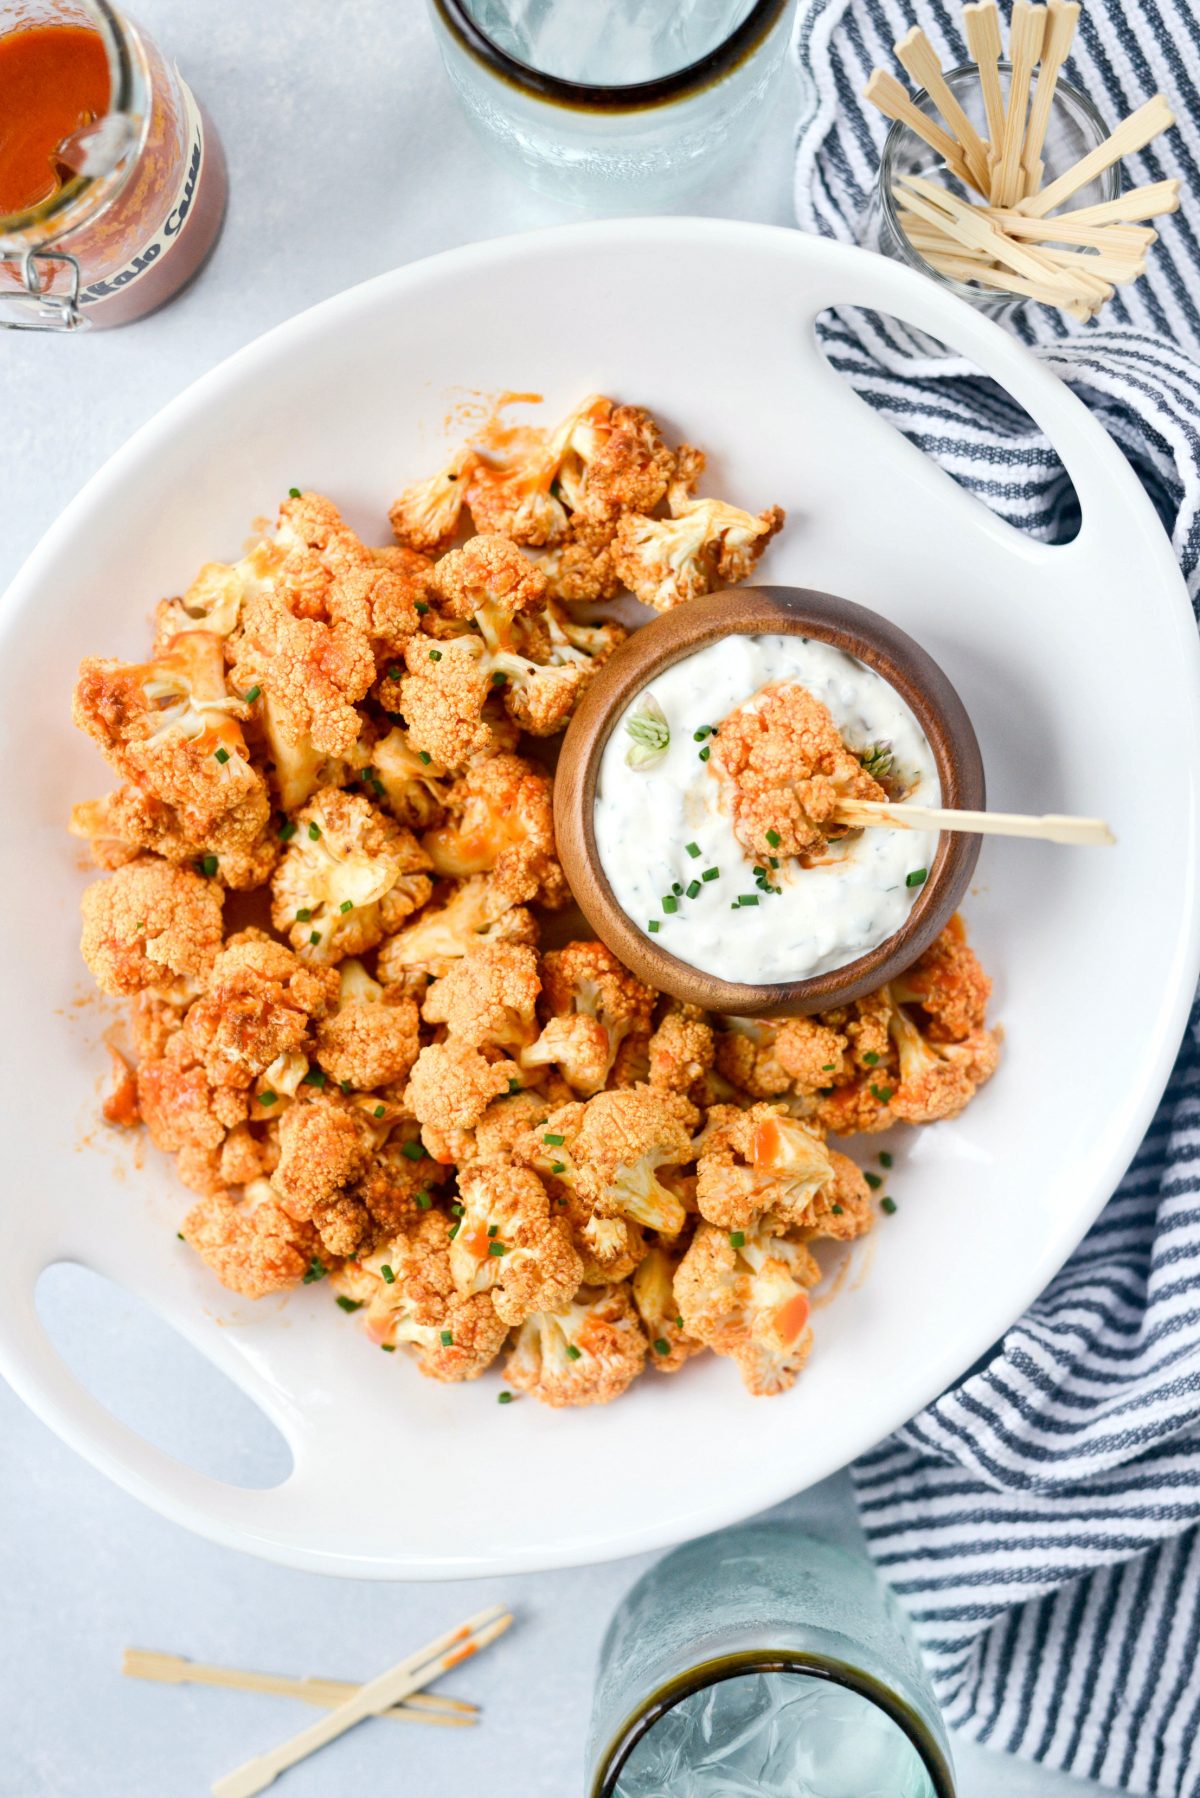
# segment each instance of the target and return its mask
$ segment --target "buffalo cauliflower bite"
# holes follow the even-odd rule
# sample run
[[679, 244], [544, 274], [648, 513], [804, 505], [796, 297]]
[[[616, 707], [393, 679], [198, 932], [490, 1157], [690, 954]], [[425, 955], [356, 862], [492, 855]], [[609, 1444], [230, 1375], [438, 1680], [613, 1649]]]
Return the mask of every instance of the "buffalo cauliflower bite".
[[265, 1178], [248, 1183], [239, 1199], [226, 1194], [213, 1194], [194, 1206], [183, 1221], [181, 1234], [225, 1287], [246, 1297], [259, 1298], [300, 1284], [316, 1258], [320, 1242], [311, 1225], [296, 1220], [282, 1207]]
[[236, 640], [231, 678], [241, 690], [255, 692], [283, 810], [291, 812], [316, 790], [326, 758], [350, 756], [359, 737], [362, 721], [357, 708], [376, 678], [376, 659], [370, 640], [355, 624], [342, 620], [332, 623], [294, 613], [273, 594], [251, 596], [244, 605], [242, 628]]
[[728, 789], [734, 834], [748, 855], [756, 858], [781, 857], [820, 858], [830, 837], [844, 834], [844, 827], [835, 822], [836, 807], [844, 797], [885, 801], [888, 795], [845, 744], [825, 704], [798, 683], [788, 682], [767, 686], [720, 722], [709, 768]]
[[396, 1232], [367, 1257], [342, 1267], [331, 1282], [350, 1310], [362, 1308], [367, 1334], [380, 1346], [411, 1348], [420, 1371], [437, 1380], [458, 1382], [477, 1378], [497, 1356], [508, 1332], [487, 1292], [463, 1296], [456, 1288], [450, 1269], [448, 1221], [438, 1212], [428, 1212]]
[[273, 573], [274, 592], [295, 616], [348, 625], [370, 640], [378, 654], [394, 653], [419, 627], [418, 603], [426, 604], [432, 565], [422, 556], [369, 549], [345, 523], [336, 507], [329, 500], [310, 492], [284, 500], [273, 541], [281, 559]]
[[68, 826], [71, 834], [86, 841], [95, 864], [108, 869], [117, 869], [147, 851], [174, 863], [185, 863], [219, 878], [227, 887], [243, 890], [261, 885], [269, 876], [279, 852], [279, 841], [270, 828], [269, 805], [264, 804], [265, 790], [231, 809], [199, 837], [190, 835], [175, 808], [130, 783], [100, 799], [73, 805]]
[[371, 977], [361, 962], [352, 958], [340, 964], [340, 990], [334, 1011], [317, 1024], [315, 1057], [321, 1068], [336, 1081], [366, 1092], [406, 1080], [420, 1048], [417, 1002], [397, 988], [385, 987]]
[[892, 1119], [912, 1124], [927, 1123], [957, 1116], [973, 1098], [976, 1091], [994, 1072], [1000, 1054], [995, 1033], [980, 1029], [961, 1042], [935, 1042], [927, 1039], [899, 1005], [893, 1009], [890, 1027], [899, 1057], [899, 1082], [891, 1096], [889, 1109]]
[[450, 1245], [450, 1267], [457, 1289], [464, 1295], [490, 1291], [498, 1315], [507, 1325], [516, 1326], [534, 1311], [556, 1311], [572, 1299], [582, 1281], [583, 1265], [575, 1250], [567, 1223], [552, 1214], [546, 1188], [532, 1170], [482, 1161], [459, 1172], [458, 1188], [463, 1210]]
[[714, 1031], [702, 1010], [691, 1005], [671, 1004], [648, 1043], [648, 1077], [650, 1085], [660, 1090], [681, 1092], [692, 1098], [713, 1068], [716, 1049]]
[[416, 1059], [405, 1094], [405, 1103], [421, 1124], [439, 1132], [467, 1131], [476, 1126], [492, 1100], [520, 1086], [519, 1069], [509, 1060], [489, 1061], [476, 1047], [451, 1041], [424, 1047]]
[[555, 1408], [606, 1403], [620, 1396], [642, 1370], [646, 1356], [646, 1343], [625, 1285], [610, 1285], [597, 1290], [583, 1287], [572, 1302], [557, 1312], [538, 1312], [526, 1319], [517, 1332], [503, 1371], [511, 1386]]
[[721, 1020], [722, 1027], [716, 1038], [715, 1063], [720, 1075], [741, 1091], [756, 1099], [776, 1098], [790, 1090], [791, 1077], [778, 1060], [776, 1046], [780, 1025], [772, 1021], [728, 1016]]
[[657, 1169], [689, 1162], [693, 1154], [691, 1136], [700, 1114], [682, 1095], [636, 1087], [599, 1093], [584, 1104], [567, 1105], [552, 1113], [541, 1131], [533, 1131], [518, 1147], [519, 1158], [560, 1179], [591, 1205], [593, 1214], [583, 1233], [588, 1245], [603, 1254], [609, 1236], [618, 1234], [625, 1219], [674, 1237], [682, 1229], [687, 1213], [681, 1199], [658, 1178]]
[[167, 1055], [186, 1065], [200, 1066], [213, 1085], [244, 1092], [283, 1056], [300, 1056], [307, 1048], [313, 1023], [323, 1018], [336, 1001], [339, 980], [334, 970], [309, 969], [291, 951], [251, 928], [229, 938], [213, 965], [205, 992], [190, 1006], [182, 1025], [167, 1045]]
[[960, 1042], [982, 1029], [992, 985], [967, 941], [961, 918], [956, 914], [931, 946], [909, 969], [890, 983], [891, 997], [899, 1003], [919, 1006], [928, 1021], [926, 1034], [931, 1042]]
[[347, 955], [359, 955], [378, 944], [385, 933], [396, 930], [412, 912], [424, 904], [432, 892], [429, 861], [413, 834], [380, 812], [363, 796], [328, 788], [315, 795], [296, 816], [294, 832], [272, 878], [272, 921], [305, 962], [325, 966]]
[[132, 1045], [137, 1062], [159, 1059], [164, 1055], [170, 1039], [180, 1028], [189, 1007], [202, 991], [202, 983], [189, 976], [158, 987], [143, 989], [133, 995], [127, 1014]]
[[696, 1196], [701, 1215], [711, 1223], [725, 1229], [742, 1229], [767, 1211], [789, 1225], [805, 1224], [812, 1202], [835, 1174], [830, 1152], [817, 1134], [769, 1104], [758, 1103], [745, 1110], [732, 1106], [713, 1106], [709, 1112], [707, 1126], [699, 1142]]
[[714, 499], [680, 499], [674, 516], [664, 520], [629, 512], [621, 518], [614, 542], [614, 565], [621, 580], [642, 602], [663, 612], [698, 596], [747, 578], [770, 540], [783, 527], [784, 513], [777, 505], [756, 516]]
[[467, 500], [477, 532], [499, 534], [519, 544], [538, 546], [559, 542], [567, 532], [569, 519], [560, 478], [565, 474], [568, 486], [598, 445], [598, 434], [606, 429], [612, 402], [593, 395], [551, 431], [538, 432], [532, 451], [496, 467], [479, 457], [473, 471]]
[[775, 1232], [771, 1226], [731, 1233], [702, 1222], [675, 1275], [674, 1292], [685, 1331], [718, 1354], [735, 1360], [748, 1391], [757, 1396], [775, 1395], [792, 1387], [812, 1348], [808, 1290], [820, 1278], [820, 1269], [805, 1245]]
[[403, 490], [390, 509], [389, 519], [398, 544], [434, 556], [451, 544], [458, 531], [471, 477], [478, 460], [474, 450], [464, 449], [457, 452], [446, 465], [431, 478], [414, 483]]
[[485, 943], [519, 943], [537, 946], [538, 926], [530, 911], [514, 905], [489, 877], [479, 876], [459, 882], [444, 903], [427, 905], [413, 923], [382, 944], [376, 967], [384, 981], [399, 981], [417, 974], [435, 978], [448, 972], [468, 951]]
[[805, 1096], [812, 1096], [837, 1083], [847, 1072], [847, 1037], [818, 1018], [806, 1017], [785, 1020], [779, 1027], [774, 1041], [774, 1057], [789, 1079], [792, 1092]]
[[240, 721], [248, 716], [249, 706], [226, 690], [221, 640], [209, 631], [175, 635], [150, 663], [135, 665], [93, 658], [83, 661], [73, 697], [73, 721], [96, 741], [108, 761], [141, 798], [141, 805], [125, 800], [123, 829], [112, 815], [116, 798], [100, 803], [102, 815], [80, 810], [75, 819], [76, 832], [96, 839], [107, 833], [141, 847], [158, 848], [155, 835], [174, 841], [182, 849], [171, 860], [220, 851], [234, 859], [251, 856], [269, 824], [270, 805], [264, 778], [251, 766]]
[[831, 1149], [828, 1155], [833, 1166], [833, 1176], [814, 1197], [803, 1220], [803, 1236], [810, 1239], [825, 1238], [847, 1242], [864, 1235], [873, 1226], [875, 1214], [871, 1202], [871, 1192], [865, 1175], [849, 1157]]
[[476, 1048], [487, 1046], [514, 1051], [523, 1050], [536, 1033], [535, 1007], [540, 987], [537, 955], [532, 948], [518, 944], [502, 943], [474, 947], [428, 990], [421, 1014], [428, 1023], [445, 1025], [451, 1040]]
[[300, 1222], [311, 1222], [329, 1254], [340, 1257], [353, 1254], [370, 1233], [371, 1220], [363, 1200], [349, 1191], [369, 1170], [372, 1145], [368, 1132], [355, 1110], [321, 1094], [306, 1102], [289, 1106], [279, 1121], [279, 1161], [271, 1177], [272, 1187], [286, 1210]]
[[636, 979], [600, 941], [575, 941], [542, 957], [543, 1010], [550, 1015], [538, 1040], [523, 1051], [520, 1059], [523, 1067], [557, 1066], [573, 1091], [589, 1097], [605, 1087], [620, 1045], [630, 1033], [648, 1035], [656, 993]]
[[82, 896], [83, 933], [81, 947], [83, 958], [101, 990], [110, 996], [126, 998], [146, 988], [170, 985], [174, 976], [206, 976], [221, 945], [223, 889], [218, 883], [158, 859], [141, 858], [89, 886]]
[[691, 1357], [703, 1351], [704, 1345], [685, 1331], [674, 1292], [674, 1276], [682, 1258], [661, 1246], [654, 1246], [647, 1252], [634, 1272], [630, 1283], [633, 1300], [651, 1349], [649, 1364], [659, 1373], [675, 1373]]
[[[164, 1056], [143, 1061], [137, 1069], [137, 1100], [139, 1113], [155, 1145], [169, 1153], [203, 1152], [219, 1149], [227, 1131], [246, 1118], [247, 1100], [244, 1094], [211, 1081], [203, 1067], [178, 1051], [181, 1032], [172, 1039]], [[197, 1165], [193, 1158], [187, 1165], [191, 1172]]]
[[554, 910], [568, 903], [570, 896], [556, 853], [553, 823], [553, 779], [544, 769], [516, 755], [500, 754], [475, 763], [447, 790], [447, 823], [425, 834], [421, 841], [437, 874], [459, 878], [488, 873], [495, 889], [507, 896], [510, 906], [535, 902]]
[[506, 537], [481, 533], [441, 559], [435, 566], [433, 588], [439, 608], [445, 616], [475, 625], [489, 650], [522, 649], [526, 629], [536, 645], [544, 634], [539, 618], [546, 601], [546, 582], [537, 565]]
[[[415, 1119], [388, 1122], [385, 1141], [374, 1144], [366, 1168], [347, 1190], [350, 1198], [362, 1205], [370, 1219], [370, 1241], [375, 1241], [418, 1219], [433, 1206], [436, 1188], [447, 1178], [451, 1168], [440, 1164], [425, 1151]], [[375, 1132], [377, 1103], [370, 1099], [365, 1109], [358, 1107], [358, 1121], [370, 1139]]]
[[416, 831], [424, 830], [440, 821], [443, 810], [443, 782], [447, 770], [427, 752], [413, 748], [404, 729], [395, 726], [373, 746], [371, 767], [377, 786], [383, 790], [378, 795], [400, 823]]
[[384, 702], [390, 714], [401, 714], [407, 726], [409, 744], [419, 753], [425, 752], [446, 768], [457, 770], [492, 747], [492, 725], [483, 712], [498, 683], [491, 682], [487, 647], [479, 636], [461, 635], [435, 642], [423, 633], [405, 645], [405, 671], [398, 680], [390, 676]]
[[643, 1227], [628, 1217], [597, 1220], [590, 1202], [562, 1180], [544, 1172], [543, 1178], [551, 1196], [556, 1215], [560, 1215], [569, 1226], [575, 1246], [583, 1265], [582, 1283], [591, 1286], [619, 1283], [628, 1279], [648, 1252]]

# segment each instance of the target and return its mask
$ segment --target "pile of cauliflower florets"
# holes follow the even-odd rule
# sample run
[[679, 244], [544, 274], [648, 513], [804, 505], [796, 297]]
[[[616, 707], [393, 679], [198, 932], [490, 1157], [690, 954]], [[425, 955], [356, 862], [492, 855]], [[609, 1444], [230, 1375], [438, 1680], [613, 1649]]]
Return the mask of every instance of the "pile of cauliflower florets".
[[148, 662], [84, 661], [74, 697], [74, 719], [97, 743], [122, 782], [108, 797], [75, 807], [71, 825], [107, 873], [83, 894], [83, 955], [103, 993], [129, 1001], [129, 1042], [104, 1111], [113, 1124], [144, 1125], [196, 1197], [180, 1233], [228, 1288], [252, 1298], [325, 1279], [382, 1350], [406, 1349], [434, 1379], [472, 1380], [503, 1354], [507, 1383], [552, 1405], [602, 1403], [622, 1393], [645, 1365], [670, 1374], [706, 1346], [734, 1360], [752, 1393], [786, 1390], [809, 1354], [815, 1240], [856, 1238], [871, 1225], [880, 1175], [865, 1173], [826, 1139], [955, 1115], [996, 1065], [996, 1040], [983, 1023], [989, 985], [956, 923], [898, 984], [824, 1016], [774, 1025], [707, 1016], [646, 988], [596, 940], [538, 947], [550, 921], [572, 901], [554, 847], [551, 774], [521, 744], [560, 733], [594, 671], [626, 634], [617, 622], [582, 622], [569, 607], [629, 590], [660, 610], [746, 576], [783, 519], [777, 507], [756, 516], [693, 494], [704, 456], [685, 445], [672, 452], [645, 411], [595, 398], [507, 463], [467, 449], [393, 505], [394, 546], [366, 547], [324, 497], [292, 490], [272, 531], [236, 565], [208, 564], [183, 598], [161, 602]]

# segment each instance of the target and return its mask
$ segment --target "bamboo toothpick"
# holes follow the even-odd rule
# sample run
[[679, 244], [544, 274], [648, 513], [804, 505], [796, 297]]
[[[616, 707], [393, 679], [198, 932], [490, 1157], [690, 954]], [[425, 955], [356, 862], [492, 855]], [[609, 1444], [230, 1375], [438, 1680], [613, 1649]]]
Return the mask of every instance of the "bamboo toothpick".
[[1005, 104], [997, 66], [1003, 52], [998, 10], [996, 0], [974, 0], [964, 8], [964, 22], [969, 52], [978, 69], [988, 125], [990, 157], [994, 159], [1004, 137]]
[[988, 148], [976, 131], [946, 81], [940, 60], [933, 45], [920, 27], [915, 26], [893, 46], [896, 57], [917, 85], [925, 90], [961, 146], [974, 185], [982, 194], [988, 190]]
[[[1175, 212], [1179, 208], [1181, 183], [1177, 178], [1132, 187], [1116, 198], [1087, 207], [1074, 209], [1066, 216], [1069, 220], [1082, 224], [1106, 224], [1118, 221], [1133, 221], [1156, 217]], [[1026, 211], [1024, 216], [1035, 216]]]
[[1001, 205], [1011, 205], [1019, 197], [1021, 148], [1025, 139], [1030, 86], [1034, 69], [1041, 52], [1046, 16], [1045, 8], [1031, 5], [1027, 0], [1015, 0], [1010, 31], [1010, 56], [1011, 68], [1003, 144], [993, 175], [990, 200]]
[[988, 250], [994, 259], [1024, 276], [1065, 294], [1071, 285], [1041, 253], [1009, 240], [989, 219], [986, 210], [958, 200], [944, 189], [921, 177], [901, 176], [899, 180], [906, 191], [905, 204], [964, 243]]
[[1041, 62], [1021, 158], [1024, 175], [1023, 189], [1026, 194], [1035, 192], [1040, 185], [1043, 171], [1041, 156], [1059, 76], [1072, 44], [1080, 10], [1079, 0], [1049, 0], [1041, 52]]
[[1053, 815], [1036, 816], [985, 811], [957, 810], [870, 800], [843, 799], [839, 802], [835, 816], [839, 822], [857, 828], [876, 826], [905, 829], [932, 829], [1040, 840], [1069, 845], [1112, 845], [1116, 840], [1105, 820]]
[[327, 1715], [277, 1747], [250, 1760], [212, 1785], [213, 1798], [252, 1798], [272, 1784], [275, 1778], [367, 1717], [380, 1714], [492, 1642], [512, 1624], [512, 1614], [495, 1605], [484, 1610], [362, 1686]]
[[955, 140], [917, 107], [901, 83], [886, 70], [874, 69], [864, 90], [864, 97], [887, 117], [905, 124], [940, 156], [960, 179], [969, 184], [970, 175], [963, 152]]
[[[126, 1676], [164, 1684], [194, 1684], [287, 1697], [326, 1709], [333, 1709], [359, 1689], [354, 1683], [315, 1677], [294, 1678], [195, 1662], [179, 1655], [129, 1648], [124, 1653], [121, 1672]], [[478, 1707], [470, 1702], [428, 1693], [417, 1693], [379, 1714], [392, 1719], [446, 1726], [469, 1726], [477, 1720]]]
[[1016, 209], [1030, 217], [1044, 217], [1124, 157], [1139, 150], [1174, 123], [1174, 116], [1164, 94], [1159, 93], [1146, 102], [1117, 127], [1104, 142], [1090, 152], [1048, 186], [1016, 202]]

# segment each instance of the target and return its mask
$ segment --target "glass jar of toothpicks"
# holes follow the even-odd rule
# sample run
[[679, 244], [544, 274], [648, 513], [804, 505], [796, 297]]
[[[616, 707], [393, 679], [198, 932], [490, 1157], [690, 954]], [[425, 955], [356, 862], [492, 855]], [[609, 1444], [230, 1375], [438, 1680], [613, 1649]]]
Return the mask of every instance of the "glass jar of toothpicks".
[[1164, 95], [1154, 95], [1112, 132], [1089, 97], [1060, 79], [1081, 8], [1071, 0], [1051, 0], [1044, 6], [1016, 0], [1005, 57], [996, 0], [979, 0], [964, 8], [965, 37], [974, 62], [945, 70], [925, 33], [915, 27], [894, 46], [897, 60], [919, 90], [914, 94], [884, 68], [873, 71], [864, 95], [893, 121], [859, 239], [867, 246], [916, 267], [982, 310], [995, 313], [1031, 301], [1058, 308], [1081, 321], [1095, 317], [1119, 285], [1137, 279], [1158, 233], [1145, 221], [1177, 209], [1180, 182], [1169, 179], [1122, 190], [1121, 158], [1139, 150], [1175, 122]]

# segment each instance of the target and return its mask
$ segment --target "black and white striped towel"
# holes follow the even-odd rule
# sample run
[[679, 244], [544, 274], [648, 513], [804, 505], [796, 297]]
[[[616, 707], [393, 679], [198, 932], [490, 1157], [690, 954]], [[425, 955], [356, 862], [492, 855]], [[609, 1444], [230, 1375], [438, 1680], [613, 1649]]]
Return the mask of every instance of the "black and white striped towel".
[[[1200, 1004], [1158, 1113], [1122, 1185], [1075, 1255], [1030, 1311], [965, 1379], [853, 1469], [861, 1515], [874, 1557], [910, 1611], [949, 1723], [979, 1741], [1154, 1798], [1200, 1798]], [[1195, 605], [1200, 599], [1200, 94], [1200, 15], [1184, 0], [1091, 0], [1065, 74], [1115, 123], [1158, 89], [1170, 97], [1179, 126], [1126, 165], [1129, 181], [1183, 178], [1183, 210], [1162, 222], [1146, 276], [1085, 327], [1036, 306], [1011, 316], [1014, 331], [1093, 408], [1138, 472], [1170, 533]], [[1073, 494], [1049, 445], [991, 383], [893, 323], [857, 314], [829, 322], [826, 350], [859, 390], [972, 491], [1016, 525], [1051, 540], [1073, 534]], [[957, 0], [801, 0], [794, 50], [804, 96], [797, 136], [796, 209], [801, 227], [852, 242], [876, 173], [886, 124], [859, 96], [873, 65], [895, 66], [890, 47], [914, 22], [924, 26], [946, 63], [968, 61]]]

